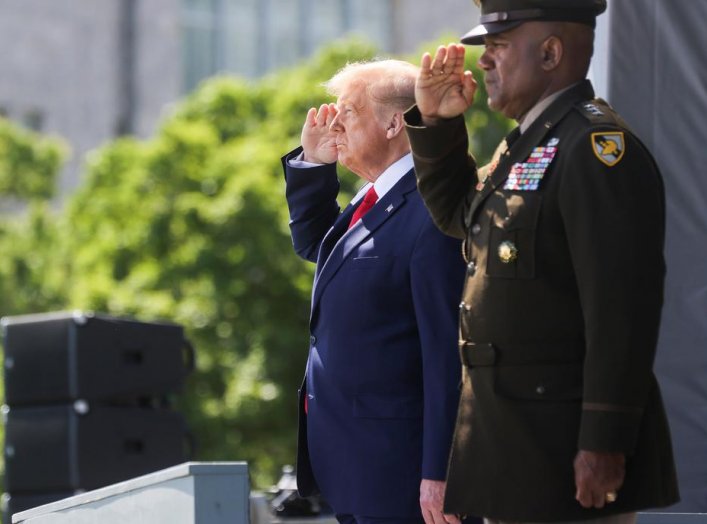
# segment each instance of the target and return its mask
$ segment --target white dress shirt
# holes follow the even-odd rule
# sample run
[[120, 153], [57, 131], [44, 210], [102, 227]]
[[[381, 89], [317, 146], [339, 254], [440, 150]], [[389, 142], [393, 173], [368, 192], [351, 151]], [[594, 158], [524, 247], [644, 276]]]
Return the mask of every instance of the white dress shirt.
[[[408, 172], [414, 167], [412, 153], [408, 153], [386, 168], [373, 184], [379, 200]], [[303, 153], [300, 153], [297, 157], [289, 160], [288, 162], [291, 167], [300, 168], [308, 168], [321, 166], [322, 164], [313, 163], [302, 160]], [[356, 194], [351, 201], [352, 205], [356, 203], [363, 197], [372, 184], [368, 181]]]

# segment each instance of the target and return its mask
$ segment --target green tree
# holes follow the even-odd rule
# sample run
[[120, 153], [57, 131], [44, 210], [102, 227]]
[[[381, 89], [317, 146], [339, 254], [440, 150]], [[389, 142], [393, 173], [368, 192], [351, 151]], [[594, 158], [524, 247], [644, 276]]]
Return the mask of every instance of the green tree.
[[42, 137], [31, 131], [23, 129], [0, 116], [0, 197], [6, 198], [10, 197], [23, 201], [43, 201], [53, 196], [55, 189], [55, 182], [58, 171], [66, 156], [66, 145], [59, 139], [46, 137]]
[[0, 200], [10, 208], [23, 208], [24, 212], [8, 214], [0, 220], [0, 297], [0, 316], [18, 313], [61, 303], [63, 294], [61, 264], [55, 264], [54, 255], [58, 249], [58, 237], [53, 215], [49, 206], [49, 199], [54, 195], [56, 178], [68, 154], [68, 146], [60, 138], [43, 136], [23, 128], [0, 117]]
[[[306, 361], [309, 306], [313, 266], [295, 257], [291, 246], [280, 156], [298, 144], [302, 122], [309, 107], [328, 101], [321, 84], [347, 62], [371, 59], [377, 51], [363, 41], [336, 42], [305, 63], [252, 82], [230, 77], [211, 78], [180, 103], [150, 140], [119, 139], [88, 155], [82, 186], [57, 213], [38, 203], [21, 216], [0, 221], [0, 292], [13, 301], [0, 303], [0, 315], [67, 309], [92, 310], [144, 320], [169, 320], [183, 325], [197, 352], [197, 368], [177, 400], [197, 438], [197, 460], [249, 460], [256, 486], [266, 486], [276, 479], [281, 466], [294, 460], [296, 429], [296, 394]], [[28, 141], [39, 149], [22, 157], [42, 159], [46, 162], [8, 168], [4, 193], [25, 198], [35, 195], [46, 198], [60, 163], [59, 150], [41, 155], [37, 136]], [[509, 125], [479, 103], [468, 119], [474, 148], [486, 159]], [[342, 201], [347, 200], [357, 184], [356, 177], [342, 170]], [[13, 179], [12, 173], [26, 172], [30, 190]]]

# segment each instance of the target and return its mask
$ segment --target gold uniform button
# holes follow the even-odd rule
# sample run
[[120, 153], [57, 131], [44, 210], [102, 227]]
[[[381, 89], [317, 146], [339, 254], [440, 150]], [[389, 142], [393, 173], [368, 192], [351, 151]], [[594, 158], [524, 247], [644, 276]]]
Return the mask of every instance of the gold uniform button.
[[498, 252], [498, 256], [502, 263], [509, 263], [517, 259], [518, 255], [518, 249], [512, 242], [508, 241], [504, 241], [499, 245]]

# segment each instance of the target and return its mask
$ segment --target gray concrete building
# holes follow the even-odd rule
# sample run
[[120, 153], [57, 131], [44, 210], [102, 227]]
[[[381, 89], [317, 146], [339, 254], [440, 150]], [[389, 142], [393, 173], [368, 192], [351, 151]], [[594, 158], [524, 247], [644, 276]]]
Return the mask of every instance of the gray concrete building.
[[0, 78], [0, 113], [37, 131], [64, 136], [72, 147], [72, 156], [61, 177], [59, 191], [63, 197], [80, 183], [81, 166], [87, 152], [122, 134], [149, 137], [168, 108], [204, 78], [223, 72], [255, 78], [277, 67], [292, 65], [313, 53], [321, 45], [348, 33], [359, 33], [376, 43], [385, 53], [413, 52], [422, 43], [445, 33], [460, 34], [476, 22], [478, 11], [471, 0], [438, 0], [433, 3], [422, 0], [3, 0], [0, 4]]

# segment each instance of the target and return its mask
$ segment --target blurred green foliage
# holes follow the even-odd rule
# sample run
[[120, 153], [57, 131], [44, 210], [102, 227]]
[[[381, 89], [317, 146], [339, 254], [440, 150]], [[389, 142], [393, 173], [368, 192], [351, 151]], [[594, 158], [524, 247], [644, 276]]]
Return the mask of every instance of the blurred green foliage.
[[[252, 82], [230, 77], [211, 78], [180, 103], [151, 140], [121, 138], [89, 154], [81, 186], [61, 210], [52, 210], [47, 203], [65, 151], [59, 143], [31, 134], [0, 120], [0, 194], [31, 202], [26, 212], [0, 219], [0, 316], [59, 310], [84, 309], [144, 320], [169, 320], [183, 325], [196, 350], [198, 368], [177, 400], [197, 438], [197, 460], [249, 460], [255, 486], [264, 487], [276, 480], [281, 466], [294, 461], [296, 434], [296, 396], [307, 354], [309, 304], [313, 266], [296, 258], [291, 247], [280, 157], [297, 145], [306, 110], [327, 100], [321, 84], [347, 62], [373, 58], [377, 51], [363, 41], [335, 42], [305, 63]], [[508, 131], [508, 122], [486, 110], [482, 84], [479, 103], [469, 117], [472, 145], [482, 159], [489, 158], [497, 141]], [[355, 176], [342, 172], [342, 200], [347, 200], [357, 184]], [[406, 58], [418, 63], [419, 55]]]
[[67, 148], [65, 143], [59, 139], [40, 136], [33, 132], [16, 126], [4, 118], [0, 116], [0, 195], [28, 201], [44, 200], [53, 196], [55, 189], [55, 179], [67, 153]]

